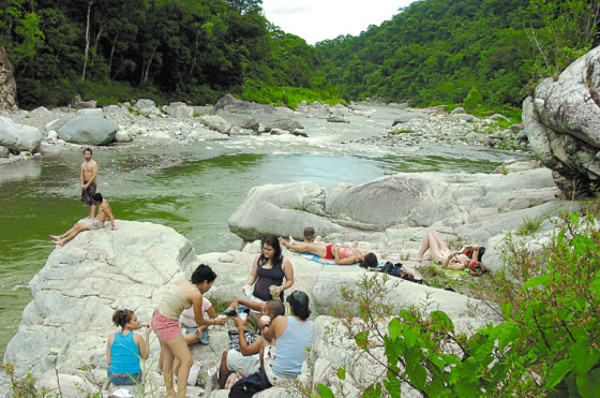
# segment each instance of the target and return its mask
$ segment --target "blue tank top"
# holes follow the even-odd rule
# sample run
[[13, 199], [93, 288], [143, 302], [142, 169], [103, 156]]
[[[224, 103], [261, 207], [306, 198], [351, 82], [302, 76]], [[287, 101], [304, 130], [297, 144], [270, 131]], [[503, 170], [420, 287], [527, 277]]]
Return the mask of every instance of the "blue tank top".
[[276, 375], [290, 378], [295, 376], [301, 372], [302, 364], [306, 356], [306, 348], [312, 347], [313, 331], [313, 321], [300, 322], [294, 316], [289, 316], [286, 329], [281, 337], [276, 340], [276, 355], [273, 364], [273, 371]]
[[141, 371], [139, 361], [140, 363], [140, 355], [139, 348], [134, 341], [134, 332], [130, 332], [126, 335], [123, 335], [118, 332], [115, 332], [114, 340], [110, 348], [111, 352], [111, 360], [110, 371], [119, 374], [135, 374]]

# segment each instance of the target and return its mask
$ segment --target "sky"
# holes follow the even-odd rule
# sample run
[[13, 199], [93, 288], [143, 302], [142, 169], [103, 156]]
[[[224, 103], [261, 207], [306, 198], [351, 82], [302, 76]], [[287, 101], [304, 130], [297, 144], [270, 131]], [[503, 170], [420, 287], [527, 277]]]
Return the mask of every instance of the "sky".
[[351, 34], [357, 36], [371, 25], [380, 25], [383, 21], [388, 20], [398, 13], [399, 8], [407, 6], [415, 0], [263, 0], [262, 6], [265, 16], [269, 21], [278, 26], [285, 32], [293, 34], [305, 39], [309, 45], [327, 39], [333, 39], [341, 35]]

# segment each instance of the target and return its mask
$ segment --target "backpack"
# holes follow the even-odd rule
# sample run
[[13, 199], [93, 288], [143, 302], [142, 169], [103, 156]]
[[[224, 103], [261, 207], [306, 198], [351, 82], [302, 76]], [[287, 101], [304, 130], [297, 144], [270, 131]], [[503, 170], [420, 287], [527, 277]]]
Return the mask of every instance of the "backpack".
[[384, 265], [379, 271], [380, 272], [386, 273], [392, 276], [396, 277], [412, 282], [422, 284], [426, 284], [424, 280], [420, 279], [416, 279], [414, 275], [404, 267], [402, 263], [394, 264], [388, 261]]
[[487, 271], [479, 261], [473, 261], [471, 264], [464, 269], [467, 274], [471, 276], [480, 276], [487, 272]]
[[243, 398], [252, 397], [256, 393], [263, 390], [270, 388], [272, 386], [267, 377], [265, 373], [259, 371], [255, 373], [245, 376], [238, 381], [233, 386], [230, 390], [229, 398]]

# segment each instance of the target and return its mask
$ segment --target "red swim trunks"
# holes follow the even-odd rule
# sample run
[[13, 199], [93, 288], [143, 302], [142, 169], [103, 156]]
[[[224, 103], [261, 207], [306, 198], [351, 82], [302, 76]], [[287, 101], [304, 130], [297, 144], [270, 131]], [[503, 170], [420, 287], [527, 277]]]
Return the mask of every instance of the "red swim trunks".
[[333, 259], [334, 257], [332, 253], [332, 250], [333, 244], [331, 245], [326, 245], [326, 254], [325, 258], [328, 259]]

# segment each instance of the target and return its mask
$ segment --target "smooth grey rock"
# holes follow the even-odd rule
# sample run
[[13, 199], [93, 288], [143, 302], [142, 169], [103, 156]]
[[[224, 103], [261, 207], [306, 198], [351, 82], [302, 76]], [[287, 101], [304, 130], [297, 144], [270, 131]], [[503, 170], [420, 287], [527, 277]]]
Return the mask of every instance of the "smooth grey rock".
[[42, 136], [38, 128], [34, 127], [17, 124], [12, 119], [5, 117], [0, 117], [0, 145], [8, 148], [11, 150], [19, 152], [24, 151], [28, 151], [32, 152], [38, 148], [42, 139]]
[[218, 110], [217, 115], [223, 118], [233, 126], [239, 127], [243, 129], [250, 130], [258, 132], [259, 123], [252, 117], [240, 114], [233, 113], [222, 110]]
[[291, 119], [274, 119], [276, 120], [265, 121], [265, 124], [268, 129], [279, 129], [288, 131], [292, 131], [298, 129], [304, 129], [301, 123], [295, 120]]
[[523, 104], [523, 120], [529, 141], [529, 146], [540, 158], [544, 165], [556, 171], [564, 178], [571, 181], [571, 186], [575, 186], [575, 191], [586, 191], [591, 183], [600, 183], [600, 159], [595, 158], [600, 146], [600, 106], [598, 102], [600, 95], [600, 81], [597, 77], [600, 72], [600, 46], [593, 49], [567, 67], [556, 80], [549, 78], [543, 80], [536, 88], [533, 97], [528, 97]]
[[7, 148], [3, 146], [0, 146], [0, 158], [7, 158], [9, 156], [10, 152], [11, 151]]
[[207, 127], [210, 129], [218, 131], [220, 133], [227, 134], [231, 129], [231, 124], [224, 119], [220, 116], [214, 115], [205, 115], [200, 117], [200, 121]]
[[77, 115], [82, 116], [91, 116], [104, 117], [104, 112], [102, 108], [82, 108], [84, 109], [80, 109], [77, 111]]
[[184, 103], [172, 103], [168, 106], [163, 107], [163, 111], [171, 116], [171, 117], [179, 119], [184, 119], [193, 117], [194, 113], [194, 109], [192, 107], [188, 106]]
[[69, 120], [61, 127], [57, 131], [59, 137], [67, 142], [91, 145], [104, 145], [114, 140], [115, 135], [118, 130], [118, 126], [102, 117], [94, 116], [78, 116]]

